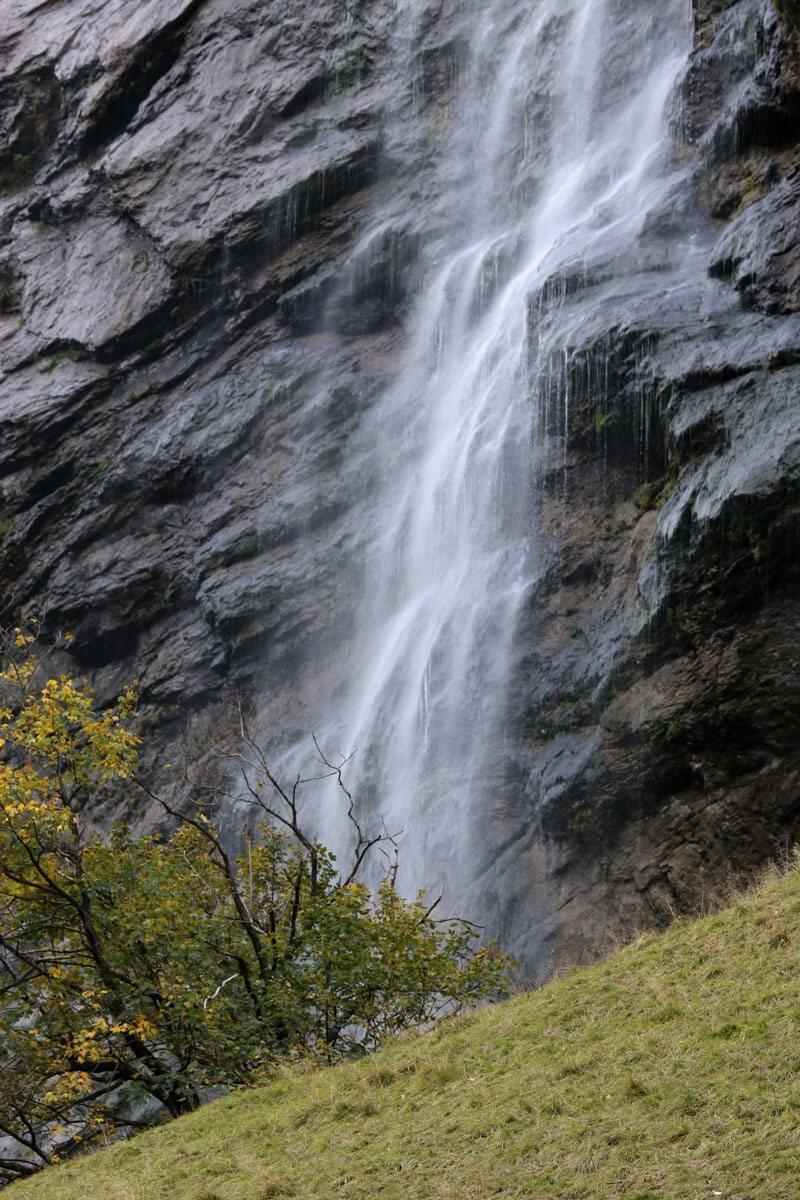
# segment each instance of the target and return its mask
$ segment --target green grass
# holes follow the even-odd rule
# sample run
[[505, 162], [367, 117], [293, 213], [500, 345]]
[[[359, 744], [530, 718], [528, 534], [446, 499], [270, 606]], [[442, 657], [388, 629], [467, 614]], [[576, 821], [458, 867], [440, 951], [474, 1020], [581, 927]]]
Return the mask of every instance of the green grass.
[[434, 1032], [401, 1040], [370, 1060], [282, 1080], [261, 1090], [239, 1093], [167, 1127], [49, 1171], [10, 1189], [9, 1200], [264, 1200], [285, 1196], [313, 1200], [481, 1200], [526, 1197], [590, 1200], [691, 1200], [719, 1196], [732, 1200], [797, 1200], [800, 1195], [800, 871], [795, 868], [741, 897], [729, 909], [696, 922], [679, 922], [662, 937], [647, 937], [599, 965], [579, 970], [533, 994], [447, 1022]]

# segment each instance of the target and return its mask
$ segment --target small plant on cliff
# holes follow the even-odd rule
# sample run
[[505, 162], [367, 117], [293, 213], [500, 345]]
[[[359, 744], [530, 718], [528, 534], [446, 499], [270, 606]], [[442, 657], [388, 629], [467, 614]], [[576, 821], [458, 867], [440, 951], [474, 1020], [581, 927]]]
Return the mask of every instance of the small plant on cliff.
[[16, 153], [5, 162], [0, 168], [0, 196], [24, 186], [30, 181], [32, 170], [32, 165], [30, 156], [26, 154]]
[[[422, 896], [408, 902], [395, 891], [396, 850], [390, 838], [364, 835], [342, 777], [342, 765], [320, 753], [320, 772], [338, 786], [353, 826], [354, 855], [345, 869], [300, 824], [300, 795], [309, 780], [282, 786], [242, 718], [235, 745], [220, 753], [225, 772], [202, 779], [183, 811], [147, 792], [170, 816], [175, 831], [170, 837], [134, 839], [121, 827], [105, 842], [92, 833], [86, 816], [98, 816], [108, 787], [135, 787], [140, 739], [134, 729], [136, 692], [127, 689], [115, 705], [100, 713], [90, 688], [58, 674], [50, 678], [31, 635], [16, 629], [10, 640], [0, 681], [0, 1106], [0, 1179], [20, 1178], [98, 1138], [193, 1110], [207, 1088], [255, 1084], [284, 1060], [329, 1061], [374, 1050], [389, 1036], [492, 993], [501, 983], [506, 963], [495, 947], [477, 947], [475, 928], [463, 921], [438, 921]], [[248, 817], [240, 853], [233, 854], [221, 832], [220, 809], [227, 797], [232, 766], [239, 771]], [[369, 853], [384, 849], [388, 871], [374, 896], [358, 877]]]

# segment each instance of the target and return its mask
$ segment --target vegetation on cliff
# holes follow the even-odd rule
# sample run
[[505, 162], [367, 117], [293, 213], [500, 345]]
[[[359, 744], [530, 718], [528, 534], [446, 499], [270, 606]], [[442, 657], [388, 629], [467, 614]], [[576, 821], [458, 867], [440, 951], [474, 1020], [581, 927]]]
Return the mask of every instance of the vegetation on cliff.
[[[177, 829], [170, 837], [134, 839], [121, 827], [106, 842], [93, 833], [86, 814], [101, 815], [105, 788], [134, 786], [140, 740], [134, 729], [136, 694], [129, 688], [114, 706], [99, 713], [91, 688], [49, 671], [32, 648], [33, 637], [17, 629], [7, 646], [9, 662], [0, 675], [0, 914], [0, 1180], [25, 1176], [95, 1140], [197, 1109], [206, 1089], [264, 1082], [280, 1062], [327, 1063], [372, 1051], [390, 1036], [495, 992], [505, 969], [504, 957], [491, 946], [476, 947], [477, 931], [465, 921], [439, 919], [422, 897], [406, 902], [396, 890], [392, 839], [363, 831], [337, 765], [320, 753], [318, 780], [327, 777], [347, 802], [354, 831], [353, 860], [344, 867], [303, 828], [301, 812], [303, 779], [284, 789], [242, 719], [238, 736], [219, 756], [223, 767], [194, 780], [194, 798], [179, 808], [160, 801]], [[359, 878], [360, 868], [375, 849], [387, 851], [388, 870], [375, 896]], [[222, 831], [220, 806], [235, 801], [245, 815], [240, 838]], [[230, 793], [232, 768], [238, 770], [241, 796]]]

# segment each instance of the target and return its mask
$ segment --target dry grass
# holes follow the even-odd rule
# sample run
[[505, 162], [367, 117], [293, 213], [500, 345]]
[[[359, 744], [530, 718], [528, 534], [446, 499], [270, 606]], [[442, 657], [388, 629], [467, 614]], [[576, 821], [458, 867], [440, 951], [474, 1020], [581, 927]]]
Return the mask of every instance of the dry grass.
[[541, 991], [447, 1022], [433, 1033], [402, 1040], [371, 1060], [278, 1082], [263, 1090], [233, 1095], [178, 1123], [48, 1172], [10, 1190], [9, 1200], [265, 1200], [286, 1196], [311, 1200], [475, 1200], [530, 1197], [552, 1200], [800, 1200], [800, 870], [794, 867], [734, 899], [731, 908], [694, 922], [678, 923], [661, 938], [646, 937], [604, 962], [572, 973]]

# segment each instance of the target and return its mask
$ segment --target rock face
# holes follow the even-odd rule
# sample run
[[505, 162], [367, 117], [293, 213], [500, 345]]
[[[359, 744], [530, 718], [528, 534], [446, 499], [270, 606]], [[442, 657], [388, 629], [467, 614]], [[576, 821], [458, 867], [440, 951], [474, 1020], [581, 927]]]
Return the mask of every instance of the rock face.
[[[800, 462], [800, 290], [800, 139], [797, 11], [788, 6], [700, 1], [695, 6], [696, 48], [685, 83], [680, 148], [696, 165], [696, 204], [711, 220], [708, 271], [721, 287], [667, 296], [657, 312], [608, 321], [618, 363], [610, 397], [597, 420], [597, 397], [587, 394], [565, 462], [552, 474], [553, 496], [568, 483], [569, 517], [552, 504], [549, 511], [554, 553], [552, 578], [543, 598], [539, 655], [525, 669], [536, 682], [530, 713], [530, 783], [524, 796], [542, 815], [530, 856], [532, 876], [556, 895], [547, 923], [555, 954], [573, 958], [600, 943], [608, 926], [625, 929], [668, 919], [669, 912], [710, 899], [726, 872], [744, 871], [795, 839], [800, 817], [800, 756], [798, 750], [800, 631], [798, 469]], [[636, 465], [635, 389], [642, 386], [642, 355], [651, 423], [649, 461]]]
[[[438, 213], [433, 153], [459, 63], [459, 6], [432, 2], [414, 58], [417, 102], [404, 108], [406, 80], [391, 39], [395, 6], [387, 0], [320, 0], [308, 9], [279, 0], [10, 0], [3, 15], [0, 97], [0, 569], [8, 618], [34, 613], [75, 630], [69, 671], [90, 675], [103, 699], [137, 676], [152, 758], [201, 753], [208, 727], [223, 721], [231, 685], [253, 692], [274, 728], [302, 728], [308, 690], [326, 683], [295, 668], [348, 637], [346, 560], [356, 542], [354, 515], [367, 500], [345, 484], [341, 467], [358, 420], [394, 370], [421, 239]], [[544, 477], [540, 511], [549, 554], [514, 686], [516, 771], [503, 787], [497, 820], [509, 830], [499, 867], [518, 882], [510, 934], [537, 969], [602, 948], [608, 936], [664, 920], [791, 841], [800, 826], [800, 39], [797, 5], [786, 0], [696, 0], [696, 44], [675, 129], [676, 152], [691, 166], [693, 187], [663, 218], [662, 240], [693, 235], [708, 246], [708, 280], [667, 289], [657, 305], [606, 304], [568, 356], [574, 403]], [[389, 214], [382, 237], [354, 255], [366, 212], [379, 195]], [[428, 161], [412, 160], [404, 119], [430, 129]], [[127, 800], [122, 813], [136, 828], [151, 828], [158, 815]], [[393, 112], [396, 135], [386, 144], [385, 115]]]

